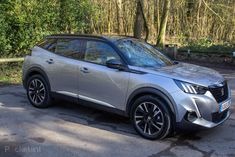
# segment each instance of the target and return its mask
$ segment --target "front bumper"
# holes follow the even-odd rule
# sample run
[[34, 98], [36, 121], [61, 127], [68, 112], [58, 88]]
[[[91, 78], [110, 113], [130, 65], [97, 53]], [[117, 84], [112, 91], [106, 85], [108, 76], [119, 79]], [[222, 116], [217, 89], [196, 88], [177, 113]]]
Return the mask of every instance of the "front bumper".
[[176, 119], [177, 125], [177, 127], [182, 128], [195, 128], [195, 126], [199, 127], [200, 128], [212, 128], [219, 125], [228, 119], [231, 113], [230, 112], [229, 108], [221, 112], [220, 113], [221, 104], [228, 101], [231, 101], [231, 92], [229, 88], [228, 91], [228, 98], [219, 104], [209, 90], [204, 95], [200, 95], [188, 94], [181, 91], [175, 92], [172, 96], [176, 103], [177, 113]]
[[213, 122], [206, 120], [202, 118], [198, 118], [194, 121], [191, 123], [198, 125], [208, 128], [212, 128], [216, 126], [221, 124], [229, 118], [230, 114], [229, 108], [228, 110], [224, 111], [222, 118], [221, 117], [220, 121], [216, 122]]

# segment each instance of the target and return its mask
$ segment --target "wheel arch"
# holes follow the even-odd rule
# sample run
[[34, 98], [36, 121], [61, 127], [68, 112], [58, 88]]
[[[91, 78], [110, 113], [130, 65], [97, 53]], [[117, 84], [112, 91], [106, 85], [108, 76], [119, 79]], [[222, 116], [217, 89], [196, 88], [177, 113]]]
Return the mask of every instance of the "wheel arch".
[[140, 88], [136, 90], [133, 92], [132, 93], [129, 97], [127, 101], [126, 112], [129, 117], [130, 114], [132, 105], [137, 98], [145, 95], [152, 95], [157, 97], [167, 104], [168, 109], [169, 109], [171, 114], [174, 121], [176, 120], [176, 109], [173, 102], [165, 93], [158, 89], [150, 87], [143, 87], [145, 88]]
[[45, 71], [38, 67], [33, 67], [29, 69], [26, 74], [24, 78], [23, 83], [24, 88], [26, 88], [28, 79], [32, 76], [34, 75], [38, 75], [37, 74], [42, 76], [44, 78], [48, 85], [50, 91], [51, 89], [51, 88], [50, 84], [49, 79]]

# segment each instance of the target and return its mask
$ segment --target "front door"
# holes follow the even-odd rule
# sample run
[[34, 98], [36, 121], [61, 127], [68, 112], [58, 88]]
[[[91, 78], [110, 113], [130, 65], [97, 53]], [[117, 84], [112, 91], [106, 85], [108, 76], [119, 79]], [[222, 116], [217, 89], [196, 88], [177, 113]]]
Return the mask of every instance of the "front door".
[[93, 102], [104, 106], [116, 108], [121, 110], [125, 109], [125, 104], [127, 89], [128, 89], [129, 73], [115, 69], [108, 68], [106, 65], [106, 61], [113, 59], [121, 59], [114, 49], [108, 44], [104, 42], [100, 41], [92, 40], [87, 40], [85, 44], [85, 48], [84, 57], [79, 70], [79, 98], [84, 100]]

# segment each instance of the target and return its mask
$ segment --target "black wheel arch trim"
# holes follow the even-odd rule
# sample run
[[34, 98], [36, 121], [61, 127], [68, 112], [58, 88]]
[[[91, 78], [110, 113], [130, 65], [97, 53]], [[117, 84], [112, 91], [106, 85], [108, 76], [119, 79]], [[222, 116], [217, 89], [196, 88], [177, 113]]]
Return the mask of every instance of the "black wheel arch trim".
[[167, 95], [158, 89], [150, 87], [143, 87], [138, 89], [133, 92], [132, 93], [129, 97], [127, 101], [126, 110], [126, 114], [129, 115], [130, 115], [132, 105], [136, 97], [139, 96], [150, 94], [158, 96], [162, 99], [167, 103], [170, 110], [171, 114], [173, 114], [174, 121], [176, 118], [176, 109], [173, 102], [172, 101]]
[[49, 79], [46, 73], [47, 72], [43, 72], [45, 71], [43, 70], [39, 67], [33, 67], [29, 69], [28, 69], [25, 76], [23, 80], [23, 85], [25, 89], [27, 85], [27, 80], [28, 80], [30, 76], [32, 76], [33, 73], [42, 75], [42, 76], [45, 80], [48, 85], [49, 89], [50, 92], [51, 90]]

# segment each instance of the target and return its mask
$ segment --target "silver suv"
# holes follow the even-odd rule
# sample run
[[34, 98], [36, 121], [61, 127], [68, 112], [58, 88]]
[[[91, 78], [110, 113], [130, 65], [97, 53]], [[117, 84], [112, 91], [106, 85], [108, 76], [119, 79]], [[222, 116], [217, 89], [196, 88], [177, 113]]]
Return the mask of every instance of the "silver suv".
[[27, 92], [28, 99], [33, 106], [40, 108], [50, 107], [53, 99], [60, 97], [75, 101], [86, 106], [90, 106], [110, 112], [130, 117], [137, 132], [142, 136], [149, 139], [157, 139], [165, 137], [176, 128], [194, 128], [198, 126], [205, 128], [212, 128], [222, 123], [229, 117], [230, 113], [229, 108], [231, 104], [231, 92], [225, 79], [216, 71], [206, 68], [194, 65], [172, 61], [154, 47], [146, 43], [136, 39], [128, 37], [108, 36], [74, 35], [52, 35], [47, 37], [32, 49], [32, 54], [25, 57], [23, 68], [23, 84]]

